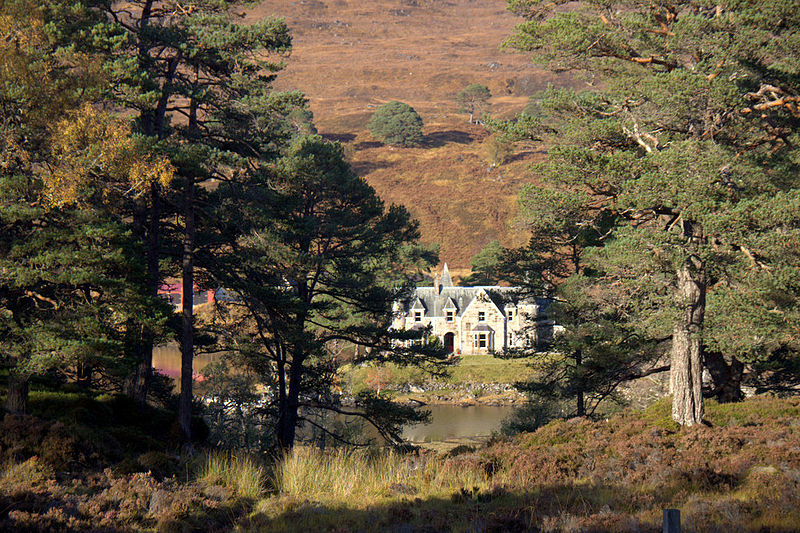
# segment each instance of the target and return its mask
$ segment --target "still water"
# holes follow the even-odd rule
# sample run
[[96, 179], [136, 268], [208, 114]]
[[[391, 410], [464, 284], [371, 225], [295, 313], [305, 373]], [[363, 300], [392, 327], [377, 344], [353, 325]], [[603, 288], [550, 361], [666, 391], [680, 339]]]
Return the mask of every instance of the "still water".
[[423, 409], [431, 411], [431, 423], [427, 425], [415, 425], [406, 427], [403, 432], [403, 437], [411, 442], [432, 442], [466, 438], [485, 437], [491, 436], [492, 432], [499, 431], [502, 420], [511, 414], [513, 407], [509, 406], [475, 406], [463, 407], [452, 405], [431, 405]]
[[[431, 405], [421, 409], [431, 411], [431, 423], [426, 425], [414, 425], [406, 427], [403, 431], [403, 437], [411, 442], [435, 442], [456, 439], [487, 437], [500, 429], [501, 421], [511, 413], [513, 406], [475, 406], [463, 407], [451, 405]], [[163, 373], [175, 379], [179, 378], [181, 362], [180, 350], [176, 344], [154, 348], [153, 361], [154, 367]], [[214, 361], [220, 355], [199, 355], [194, 358], [193, 369], [197, 379], [201, 370], [209, 363]]]

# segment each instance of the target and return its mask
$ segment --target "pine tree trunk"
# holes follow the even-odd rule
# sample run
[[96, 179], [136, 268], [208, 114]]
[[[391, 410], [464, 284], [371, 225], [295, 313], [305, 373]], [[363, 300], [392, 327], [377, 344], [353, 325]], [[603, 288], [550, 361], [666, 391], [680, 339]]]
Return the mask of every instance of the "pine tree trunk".
[[[152, 376], [152, 365], [155, 333], [147, 326], [143, 324], [134, 324], [136, 331], [134, 335], [138, 334], [138, 338], [134, 339], [134, 348], [137, 359], [137, 366], [128, 386], [128, 395], [143, 407], [146, 403]], [[160, 221], [161, 215], [160, 202], [160, 189], [158, 183], [152, 183], [150, 193], [151, 202], [148, 228], [146, 233], [147, 245], [147, 271], [148, 277], [145, 289], [152, 298], [157, 298], [160, 278], [159, 262], [160, 250]]]
[[577, 389], [576, 394], [577, 406], [576, 413], [578, 417], [584, 417], [586, 414], [585, 407], [584, 390], [580, 368], [582, 364], [582, 350], [577, 350], [575, 354], [576, 374]]
[[290, 450], [294, 445], [296, 434], [296, 429], [298, 421], [300, 378], [302, 364], [293, 359], [290, 369], [288, 388], [284, 409], [281, 409], [278, 427], [278, 442], [282, 450]]
[[76, 384], [83, 389], [90, 389], [92, 385], [93, 366], [83, 363], [78, 363], [76, 371]]
[[678, 290], [684, 306], [679, 319], [674, 326], [671, 365], [671, 388], [673, 396], [672, 418], [681, 425], [690, 426], [702, 422], [704, 411], [702, 392], [702, 353], [706, 287], [704, 274], [695, 262], [685, 264], [678, 272]]
[[5, 408], [8, 413], [20, 415], [24, 415], [28, 413], [29, 378], [26, 376], [21, 376], [13, 372], [13, 369], [9, 374], [8, 380], [7, 395]]
[[193, 303], [194, 269], [195, 224], [194, 215], [194, 182], [187, 176], [184, 194], [184, 215], [185, 221], [182, 266], [182, 324], [181, 347], [181, 381], [178, 418], [180, 427], [187, 442], [191, 440], [191, 419], [193, 375]]

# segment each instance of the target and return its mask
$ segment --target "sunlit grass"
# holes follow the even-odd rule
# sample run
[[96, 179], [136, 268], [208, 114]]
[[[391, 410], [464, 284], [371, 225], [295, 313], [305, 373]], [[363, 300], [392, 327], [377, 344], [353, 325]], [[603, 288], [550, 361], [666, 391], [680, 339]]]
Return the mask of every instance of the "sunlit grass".
[[254, 499], [263, 493], [266, 476], [265, 468], [257, 461], [246, 455], [223, 453], [211, 453], [205, 457], [199, 472], [199, 479], [208, 483], [226, 486], [235, 490], [238, 495]]
[[486, 487], [489, 481], [485, 473], [474, 467], [460, 468], [432, 456], [403, 455], [392, 451], [373, 453], [363, 450], [340, 449], [323, 453], [316, 448], [298, 447], [275, 464], [273, 472], [274, 486], [281, 495], [329, 502], [333, 501], [346, 502], [373, 500], [399, 495], [412, 495], [427, 496], [439, 494], [449, 494], [462, 488]]

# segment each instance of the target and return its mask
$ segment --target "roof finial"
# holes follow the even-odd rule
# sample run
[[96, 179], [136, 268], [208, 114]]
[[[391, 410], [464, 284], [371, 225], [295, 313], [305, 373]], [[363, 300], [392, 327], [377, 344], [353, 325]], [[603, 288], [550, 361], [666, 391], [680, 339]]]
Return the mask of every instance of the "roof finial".
[[449, 271], [448, 267], [445, 261], [443, 268], [441, 278], [441, 287], [450, 287], [454, 286]]

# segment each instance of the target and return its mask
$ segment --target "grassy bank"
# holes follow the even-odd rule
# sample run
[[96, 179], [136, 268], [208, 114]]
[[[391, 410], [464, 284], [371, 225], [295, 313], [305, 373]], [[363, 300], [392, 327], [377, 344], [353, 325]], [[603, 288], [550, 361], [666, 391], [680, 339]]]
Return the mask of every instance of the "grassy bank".
[[516, 382], [528, 379], [534, 375], [527, 358], [506, 360], [494, 358], [490, 355], [462, 355], [456, 364], [449, 368], [449, 375], [445, 377], [431, 376], [420, 369], [389, 364], [380, 366], [359, 366], [345, 365], [340, 372], [341, 383], [349, 392], [357, 392], [364, 389], [381, 390], [397, 401], [417, 400], [427, 403], [453, 403], [468, 404], [493, 403], [506, 404], [520, 402], [525, 398], [510, 386]]

